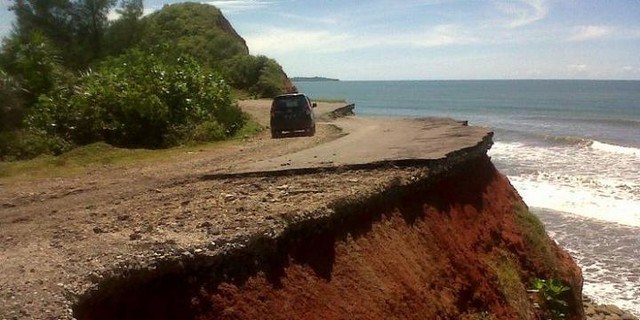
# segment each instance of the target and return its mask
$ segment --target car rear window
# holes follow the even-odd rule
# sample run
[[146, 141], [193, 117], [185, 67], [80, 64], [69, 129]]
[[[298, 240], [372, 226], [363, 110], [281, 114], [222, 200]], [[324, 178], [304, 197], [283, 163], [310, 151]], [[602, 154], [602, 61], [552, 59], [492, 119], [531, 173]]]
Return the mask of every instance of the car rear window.
[[275, 102], [275, 106], [280, 109], [287, 108], [301, 108], [305, 106], [306, 104], [306, 100], [304, 96], [295, 96], [291, 97], [287, 97], [277, 98]]

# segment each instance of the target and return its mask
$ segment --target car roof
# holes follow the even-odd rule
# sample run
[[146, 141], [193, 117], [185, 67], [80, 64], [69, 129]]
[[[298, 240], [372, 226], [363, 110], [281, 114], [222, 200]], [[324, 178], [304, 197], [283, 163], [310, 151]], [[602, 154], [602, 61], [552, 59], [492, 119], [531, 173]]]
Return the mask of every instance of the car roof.
[[297, 97], [301, 96], [306, 97], [306, 95], [301, 93], [292, 93], [290, 94], [284, 94], [276, 96], [274, 99], [282, 98], [293, 97]]

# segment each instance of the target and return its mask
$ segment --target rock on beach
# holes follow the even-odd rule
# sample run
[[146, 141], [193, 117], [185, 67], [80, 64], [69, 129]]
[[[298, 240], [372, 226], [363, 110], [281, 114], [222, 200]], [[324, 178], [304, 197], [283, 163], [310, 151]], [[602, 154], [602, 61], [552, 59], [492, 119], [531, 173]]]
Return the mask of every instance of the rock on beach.
[[587, 320], [640, 320], [640, 319], [629, 312], [621, 309], [615, 305], [609, 304], [599, 304], [595, 302], [591, 299], [586, 296], [583, 300], [585, 315]]

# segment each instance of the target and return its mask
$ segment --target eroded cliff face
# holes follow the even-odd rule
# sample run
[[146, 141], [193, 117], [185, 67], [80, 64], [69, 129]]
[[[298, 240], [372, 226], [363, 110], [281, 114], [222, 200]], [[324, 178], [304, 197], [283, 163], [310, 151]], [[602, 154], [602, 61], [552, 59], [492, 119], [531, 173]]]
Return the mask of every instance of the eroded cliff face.
[[141, 318], [255, 319], [541, 319], [545, 310], [536, 307], [536, 295], [528, 291], [532, 278], [560, 279], [572, 289], [563, 297], [569, 304], [569, 319], [583, 319], [581, 299], [582, 274], [569, 255], [547, 237], [539, 221], [531, 214], [507, 179], [496, 170], [486, 155], [469, 159], [441, 173], [387, 190], [375, 197], [362, 202], [345, 203], [336, 207], [335, 214], [325, 219], [296, 222], [277, 239], [252, 245], [218, 259], [205, 271], [200, 267], [198, 275], [147, 280], [131, 293], [118, 293], [117, 298], [99, 299], [76, 309], [78, 318], [111, 318], [115, 309], [119, 318]]

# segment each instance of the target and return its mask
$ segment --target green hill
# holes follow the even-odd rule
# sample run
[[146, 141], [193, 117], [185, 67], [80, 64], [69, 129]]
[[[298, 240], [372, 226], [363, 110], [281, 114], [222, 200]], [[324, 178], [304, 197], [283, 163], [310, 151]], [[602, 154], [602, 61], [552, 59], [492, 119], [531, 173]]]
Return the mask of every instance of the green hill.
[[141, 46], [148, 47], [158, 45], [164, 45], [173, 50], [189, 53], [200, 61], [210, 65], [217, 65], [222, 61], [238, 55], [248, 55], [249, 51], [245, 41], [235, 30], [219, 9], [210, 5], [195, 3], [182, 3], [178, 4], [165, 5], [162, 9], [142, 18], [143, 32], [141, 39]]
[[160, 10], [142, 19], [142, 33], [139, 45], [147, 50], [158, 48], [181, 54], [189, 54], [209, 68], [220, 71], [225, 79], [235, 88], [258, 97], [271, 97], [289, 90], [292, 85], [282, 68], [275, 60], [262, 56], [251, 56], [245, 41], [235, 30], [219, 9], [211, 5], [196, 3], [180, 3], [165, 6]]

